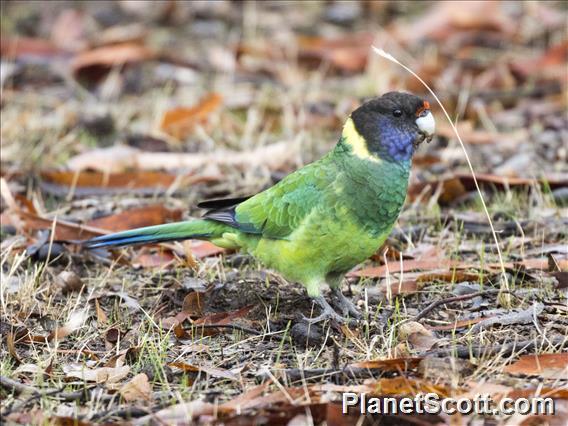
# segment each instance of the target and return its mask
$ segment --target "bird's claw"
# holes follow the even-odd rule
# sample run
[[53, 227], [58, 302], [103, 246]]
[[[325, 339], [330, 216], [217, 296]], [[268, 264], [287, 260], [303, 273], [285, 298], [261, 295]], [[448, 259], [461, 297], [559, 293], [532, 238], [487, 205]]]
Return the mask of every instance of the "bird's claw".
[[353, 319], [361, 319], [362, 315], [353, 302], [343, 295], [340, 289], [333, 289], [333, 293], [334, 293], [338, 300], [337, 306], [341, 309], [345, 317], [348, 313]]
[[324, 312], [317, 317], [309, 318], [304, 315], [302, 315], [303, 320], [309, 324], [314, 324], [328, 320], [330, 320], [342, 324], [348, 321], [348, 319], [340, 315], [332, 309], [328, 310], [324, 310]]
[[322, 309], [322, 313], [318, 316], [313, 318], [309, 318], [303, 315], [302, 314], [303, 320], [310, 324], [313, 324], [328, 320], [331, 320], [339, 324], [349, 323], [353, 320], [346, 317], [347, 314], [351, 315], [353, 318], [357, 319], [361, 318], [361, 315], [354, 305], [339, 291], [342, 296], [338, 296], [340, 303], [340, 307], [345, 316], [340, 315], [334, 310], [322, 296], [315, 297], [314, 300]]

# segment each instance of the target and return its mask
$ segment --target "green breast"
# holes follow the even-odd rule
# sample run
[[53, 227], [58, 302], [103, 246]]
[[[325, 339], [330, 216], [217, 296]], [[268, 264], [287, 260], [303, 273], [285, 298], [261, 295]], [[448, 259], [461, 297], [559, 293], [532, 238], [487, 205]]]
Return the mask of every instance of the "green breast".
[[354, 221], [366, 231], [376, 238], [390, 231], [400, 213], [406, 197], [410, 167], [410, 162], [371, 161], [359, 158], [347, 152], [335, 156], [344, 172], [343, 177], [339, 183], [342, 196]]

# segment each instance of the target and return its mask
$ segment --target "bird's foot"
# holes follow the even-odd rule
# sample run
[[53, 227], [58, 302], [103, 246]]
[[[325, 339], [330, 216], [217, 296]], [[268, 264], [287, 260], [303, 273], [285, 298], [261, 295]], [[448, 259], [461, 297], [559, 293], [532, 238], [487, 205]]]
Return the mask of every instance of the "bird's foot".
[[362, 315], [353, 302], [343, 294], [340, 288], [333, 288], [332, 291], [338, 300], [337, 306], [342, 312], [344, 316], [348, 315], [355, 319], [359, 319], [362, 318]]
[[313, 318], [309, 318], [303, 315], [303, 319], [310, 324], [313, 324], [328, 320], [331, 320], [341, 324], [348, 322], [348, 318], [346, 318], [337, 313], [321, 295], [312, 299], [321, 307], [323, 312], [318, 316]]

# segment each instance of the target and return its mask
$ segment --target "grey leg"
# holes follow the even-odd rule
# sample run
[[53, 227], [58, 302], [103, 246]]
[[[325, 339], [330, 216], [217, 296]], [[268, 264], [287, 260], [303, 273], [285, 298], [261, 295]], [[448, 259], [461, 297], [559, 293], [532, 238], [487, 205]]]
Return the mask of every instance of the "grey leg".
[[315, 303], [319, 305], [323, 312], [318, 316], [314, 318], [308, 318], [304, 316], [304, 320], [311, 324], [313, 324], [327, 320], [333, 320], [339, 323], [343, 323], [347, 321], [347, 319], [338, 314], [328, 303], [323, 296], [312, 297], [312, 299]]
[[362, 316], [356, 306], [345, 296], [343, 294], [339, 286], [331, 289], [332, 293], [337, 297], [338, 301], [337, 306], [342, 312], [345, 317], [348, 313], [352, 317], [359, 320]]

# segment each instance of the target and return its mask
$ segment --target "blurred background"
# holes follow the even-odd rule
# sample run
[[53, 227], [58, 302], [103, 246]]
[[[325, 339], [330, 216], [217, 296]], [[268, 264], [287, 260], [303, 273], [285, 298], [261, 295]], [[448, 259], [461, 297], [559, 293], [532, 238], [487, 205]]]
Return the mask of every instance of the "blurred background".
[[[21, 191], [42, 188], [35, 196], [46, 196], [57, 204], [59, 200], [121, 193], [166, 196], [183, 191], [188, 198], [251, 194], [275, 182], [291, 170], [322, 155], [336, 143], [343, 121], [362, 100], [392, 90], [411, 91], [430, 100], [437, 118], [438, 136], [432, 144], [422, 147], [416, 158], [410, 199], [436, 195], [446, 202], [466, 197], [473, 187], [464, 172], [465, 158], [448, 124], [424, 87], [406, 71], [371, 52], [371, 44], [386, 50], [417, 72], [436, 92], [457, 124], [477, 170], [487, 185], [527, 184], [542, 178], [554, 189], [565, 183], [568, 122], [566, 116], [567, 48], [566, 3], [558, 1], [481, 2], [321, 1], [317, 2], [149, 1], [36, 2], [2, 1], [1, 97], [2, 175]], [[442, 191], [423, 193], [426, 184], [443, 182]]]

